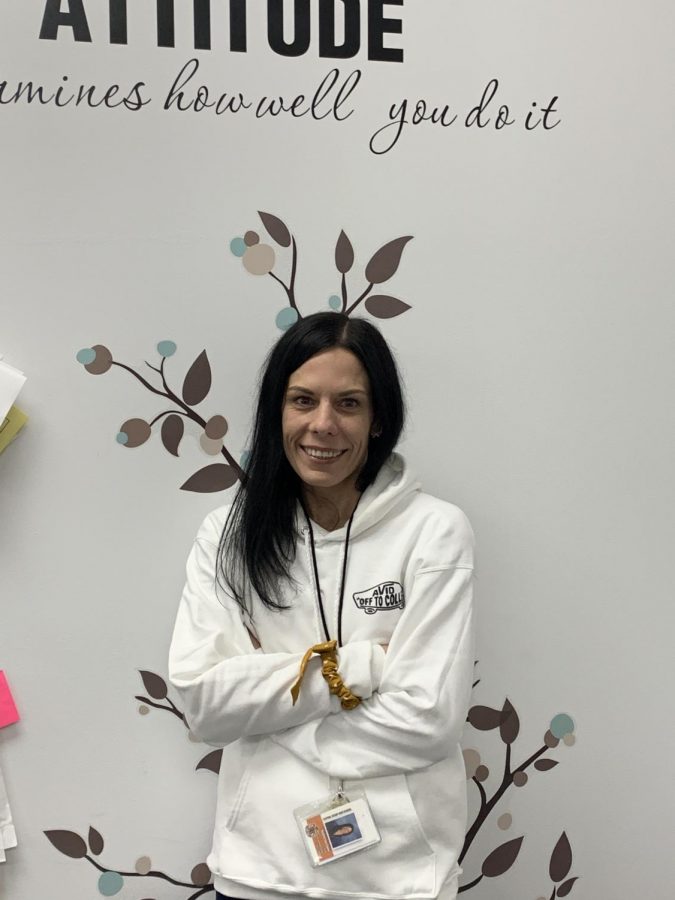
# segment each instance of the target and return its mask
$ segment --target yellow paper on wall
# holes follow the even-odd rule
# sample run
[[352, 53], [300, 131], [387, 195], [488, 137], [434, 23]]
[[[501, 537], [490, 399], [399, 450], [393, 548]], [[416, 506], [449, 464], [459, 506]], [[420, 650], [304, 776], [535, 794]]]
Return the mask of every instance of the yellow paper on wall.
[[27, 415], [21, 411], [17, 406], [12, 406], [4, 419], [0, 424], [0, 453], [8, 446], [28, 420]]

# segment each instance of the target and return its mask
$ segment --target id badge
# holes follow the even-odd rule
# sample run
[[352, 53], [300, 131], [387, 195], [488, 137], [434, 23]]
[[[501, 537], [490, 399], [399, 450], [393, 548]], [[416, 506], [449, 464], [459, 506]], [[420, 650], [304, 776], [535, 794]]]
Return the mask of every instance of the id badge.
[[368, 848], [380, 842], [381, 838], [373, 818], [364, 789], [355, 789], [348, 792], [340, 791], [322, 799], [298, 808], [294, 812], [311, 864], [316, 867], [338, 860], [348, 855]]

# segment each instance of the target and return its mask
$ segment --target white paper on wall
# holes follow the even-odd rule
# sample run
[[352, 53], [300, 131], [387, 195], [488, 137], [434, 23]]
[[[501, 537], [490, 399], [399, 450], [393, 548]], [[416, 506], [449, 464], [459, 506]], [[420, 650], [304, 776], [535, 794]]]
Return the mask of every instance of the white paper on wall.
[[13, 822], [5, 784], [1, 769], [0, 770], [0, 862], [4, 862], [6, 858], [5, 850], [17, 846], [16, 834]]
[[7, 413], [14, 403], [21, 389], [26, 381], [26, 377], [21, 371], [0, 360], [0, 422], [4, 419]]

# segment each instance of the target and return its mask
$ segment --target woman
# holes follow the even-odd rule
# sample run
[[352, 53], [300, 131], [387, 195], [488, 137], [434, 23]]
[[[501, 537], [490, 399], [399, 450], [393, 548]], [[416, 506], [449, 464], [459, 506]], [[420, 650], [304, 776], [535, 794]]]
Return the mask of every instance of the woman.
[[[466, 779], [459, 741], [468, 708], [473, 672], [472, 584], [474, 535], [459, 508], [422, 492], [400, 455], [392, 453], [403, 427], [404, 409], [396, 365], [384, 338], [370, 322], [322, 312], [299, 321], [283, 335], [270, 353], [261, 382], [247, 478], [231, 506], [211, 513], [200, 528], [187, 565], [187, 581], [179, 609], [170, 652], [170, 680], [180, 693], [190, 731], [210, 745], [224, 748], [220, 771], [213, 848], [207, 860], [221, 896], [250, 900], [275, 900], [290, 896], [337, 898], [455, 898], [466, 823]], [[313, 865], [293, 811], [341, 794], [348, 800], [363, 791], [381, 841], [323, 865]]]

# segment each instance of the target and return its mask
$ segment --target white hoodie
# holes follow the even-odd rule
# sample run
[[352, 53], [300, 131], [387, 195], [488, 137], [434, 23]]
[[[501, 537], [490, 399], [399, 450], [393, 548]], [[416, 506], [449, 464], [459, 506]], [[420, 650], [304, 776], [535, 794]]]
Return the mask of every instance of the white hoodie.
[[[322, 678], [318, 656], [310, 662], [295, 707], [290, 694], [306, 649], [325, 640], [317, 599], [308, 527], [300, 512], [297, 552], [291, 571], [297, 587], [282, 591], [290, 609], [276, 613], [258, 603], [252, 623], [214, 582], [216, 551], [228, 510], [225, 506], [206, 516], [187, 562], [187, 581], [178, 612], [169, 659], [169, 678], [180, 694], [190, 731], [210, 745], [224, 748], [219, 778], [213, 849], [207, 860], [220, 893], [252, 900], [278, 900], [288, 894], [333, 900], [455, 898], [466, 825], [466, 776], [459, 742], [469, 705], [474, 659], [472, 598], [473, 534], [465, 514], [455, 506], [421, 492], [399, 455], [394, 453], [359, 501], [349, 540], [342, 622], [343, 645], [339, 650], [339, 670], [345, 684], [365, 701], [355, 709], [343, 711]], [[292, 810], [330, 794], [340, 778], [347, 794], [355, 786], [365, 789], [382, 843], [316, 869], [310, 865]], [[313, 529], [322, 600], [331, 639], [337, 637], [338, 600], [347, 528], [326, 532], [314, 523]], [[246, 625], [257, 635], [262, 649], [254, 650]]]

